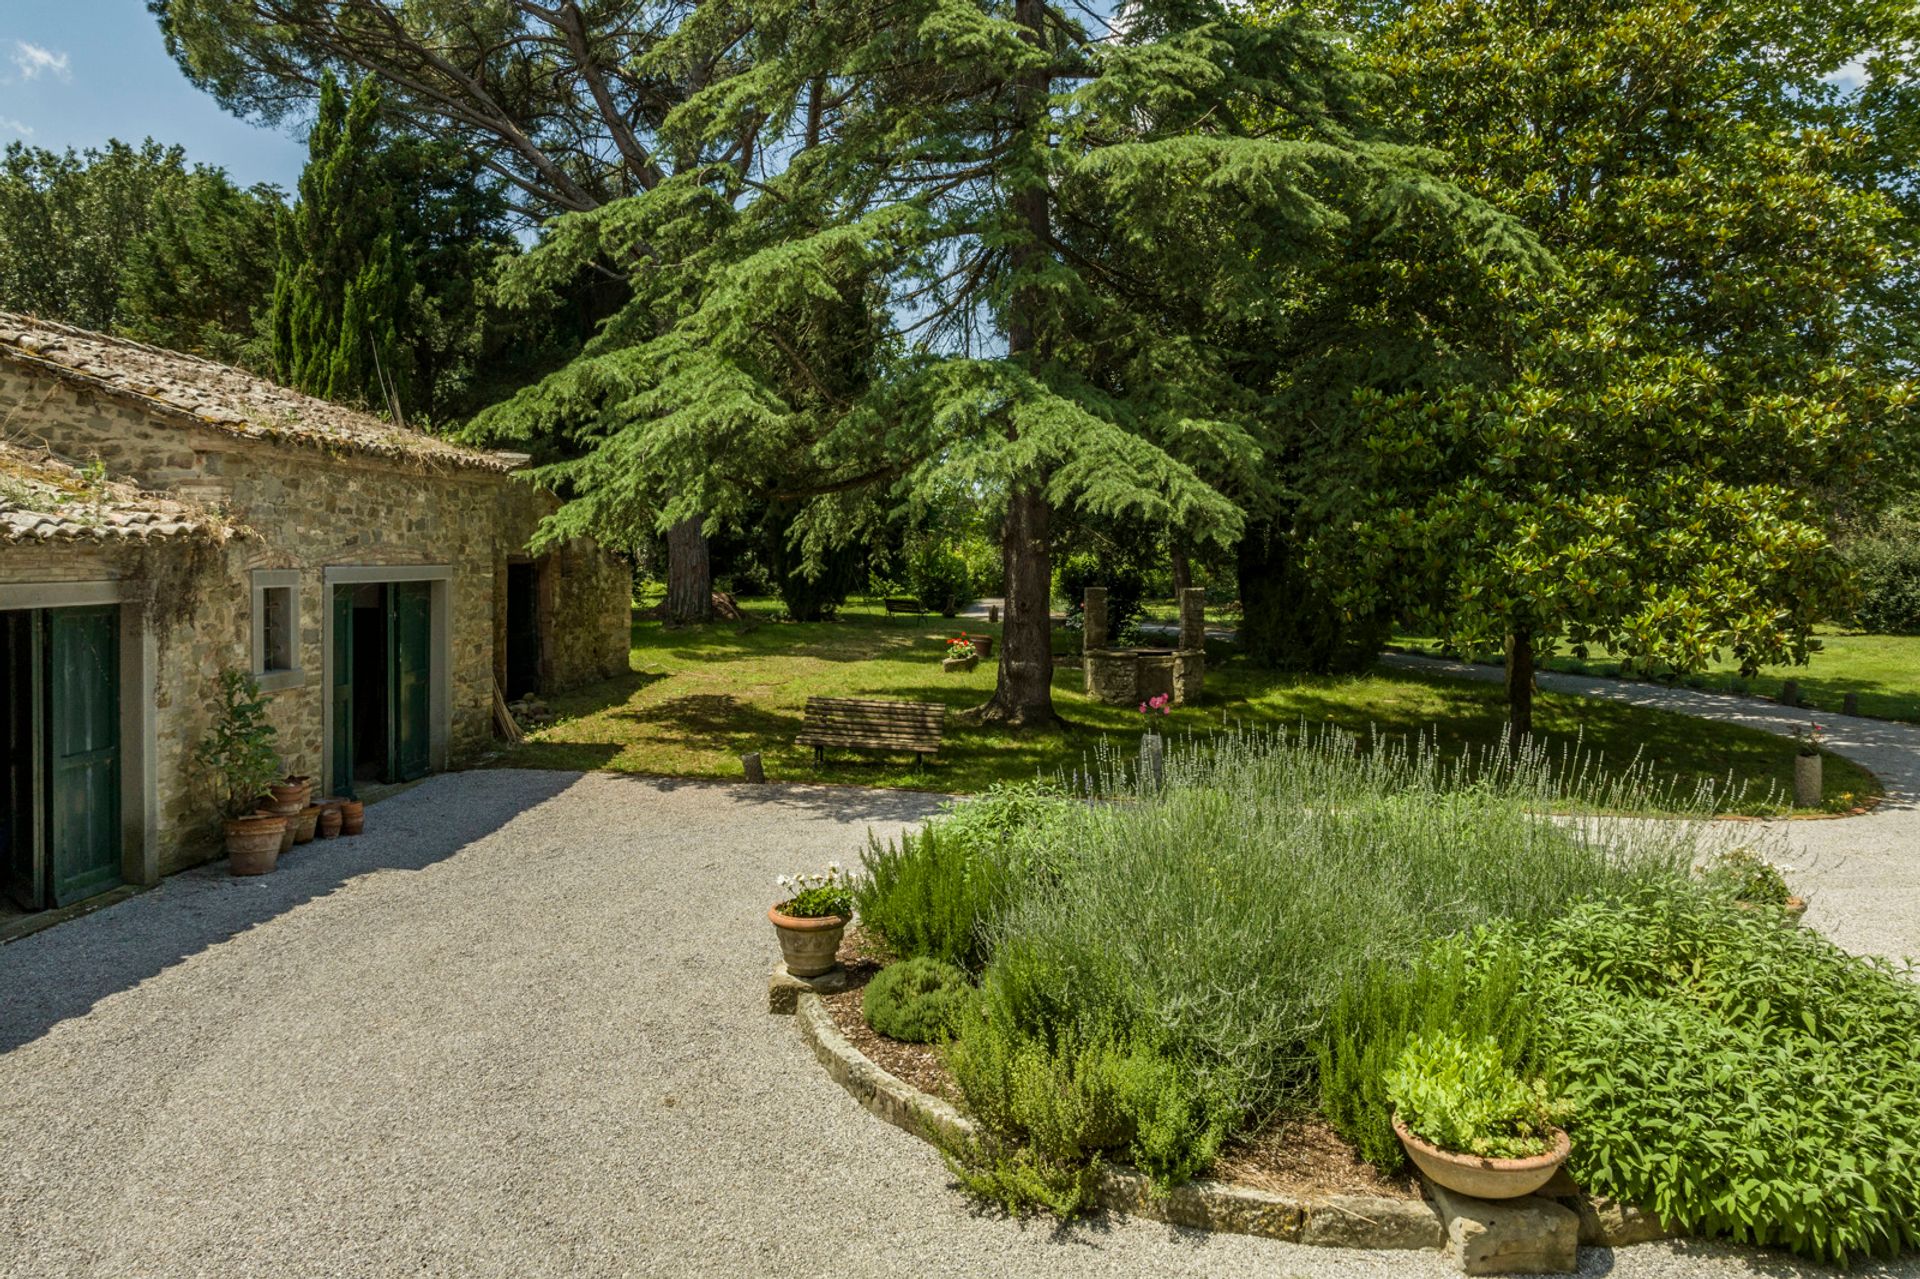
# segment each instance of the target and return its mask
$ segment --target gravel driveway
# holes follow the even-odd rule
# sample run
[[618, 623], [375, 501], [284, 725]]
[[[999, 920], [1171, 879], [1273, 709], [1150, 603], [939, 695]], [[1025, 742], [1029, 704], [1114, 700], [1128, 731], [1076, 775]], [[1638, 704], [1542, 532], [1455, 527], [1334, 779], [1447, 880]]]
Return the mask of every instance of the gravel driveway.
[[[1443, 1276], [1438, 1255], [1334, 1252], [1117, 1219], [1060, 1229], [974, 1211], [929, 1148], [862, 1112], [814, 1063], [789, 1020], [762, 1011], [775, 944], [763, 917], [775, 873], [854, 857], [869, 825], [885, 835], [929, 812], [928, 796], [829, 788], [743, 787], [541, 772], [482, 772], [440, 777], [370, 809], [367, 836], [303, 848], [274, 877], [236, 882], [211, 869], [175, 877], [153, 892], [0, 948], [0, 1274], [28, 1276], [883, 1276]], [[1780, 1259], [1696, 1245], [1586, 1252], [1586, 1274], [1671, 1276], [1803, 1273]]]

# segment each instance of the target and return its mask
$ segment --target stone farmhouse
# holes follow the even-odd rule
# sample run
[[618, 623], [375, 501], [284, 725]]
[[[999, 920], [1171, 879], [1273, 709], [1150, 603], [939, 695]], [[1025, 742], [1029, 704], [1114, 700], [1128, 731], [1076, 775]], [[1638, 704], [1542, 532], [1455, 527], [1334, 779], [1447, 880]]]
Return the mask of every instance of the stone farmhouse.
[[533, 557], [525, 548], [555, 499], [512, 473], [526, 457], [467, 449], [203, 360], [0, 311], [0, 896], [27, 910], [68, 904], [126, 883], [144, 884], [219, 854], [217, 788], [193, 757], [210, 726], [220, 673], [245, 668], [267, 692], [287, 771], [316, 776], [322, 795], [407, 780], [477, 758], [494, 739], [496, 694], [549, 693], [628, 671], [630, 571], [627, 561], [581, 540]]

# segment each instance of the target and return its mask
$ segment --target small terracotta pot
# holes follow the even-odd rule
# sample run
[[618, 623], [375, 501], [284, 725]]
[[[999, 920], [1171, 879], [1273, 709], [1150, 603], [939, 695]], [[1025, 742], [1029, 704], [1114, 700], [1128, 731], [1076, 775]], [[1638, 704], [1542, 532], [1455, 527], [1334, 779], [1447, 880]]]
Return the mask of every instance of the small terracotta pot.
[[284, 854], [290, 851], [294, 845], [298, 813], [292, 814], [281, 813], [271, 808], [260, 809], [258, 814], [282, 817], [283, 823], [279, 853]]
[[296, 815], [310, 803], [313, 788], [311, 781], [295, 781], [291, 779], [271, 784], [269, 801], [263, 806], [268, 810], [290, 816]]
[[1545, 1185], [1570, 1155], [1570, 1141], [1565, 1130], [1555, 1129], [1555, 1145], [1544, 1154], [1520, 1159], [1493, 1159], [1444, 1150], [1430, 1143], [1408, 1130], [1395, 1114], [1391, 1126], [1418, 1169], [1428, 1179], [1448, 1189], [1477, 1198], [1496, 1200], [1527, 1196]]
[[804, 918], [785, 915], [779, 908], [784, 902], [769, 908], [768, 917], [775, 927], [782, 949], [787, 971], [793, 976], [808, 977], [824, 974], [835, 967], [838, 947], [849, 919], [839, 916]]
[[341, 832], [343, 822], [339, 800], [328, 800], [319, 805], [320, 811], [317, 826], [317, 833], [320, 838], [329, 839], [337, 837]]
[[230, 873], [235, 876], [253, 876], [272, 872], [276, 867], [288, 824], [287, 816], [273, 813], [257, 813], [243, 817], [226, 819], [223, 825], [226, 851], [230, 864]]
[[364, 802], [357, 800], [344, 800], [340, 806], [342, 820], [341, 835], [354, 836], [361, 834], [364, 828]]
[[317, 825], [321, 810], [318, 805], [309, 805], [290, 821], [294, 831], [294, 841], [295, 845], [310, 843], [315, 837]]
[[974, 638], [974, 643], [977, 656], [982, 659], [992, 659], [995, 640], [990, 636], [983, 636]]

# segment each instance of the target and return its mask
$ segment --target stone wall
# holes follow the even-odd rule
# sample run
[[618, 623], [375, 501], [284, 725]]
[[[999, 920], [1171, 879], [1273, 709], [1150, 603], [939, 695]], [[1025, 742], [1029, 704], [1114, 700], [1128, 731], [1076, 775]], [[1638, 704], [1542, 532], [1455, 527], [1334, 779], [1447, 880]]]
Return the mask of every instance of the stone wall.
[[[0, 363], [0, 416], [22, 444], [43, 443], [73, 462], [102, 461], [111, 475], [223, 510], [243, 531], [221, 548], [164, 546], [113, 555], [70, 547], [8, 548], [0, 560], [0, 580], [20, 582], [130, 577], [154, 582], [152, 614], [156, 640], [156, 766], [162, 871], [172, 871], [216, 852], [216, 813], [192, 754], [209, 726], [219, 672], [251, 665], [253, 570], [298, 571], [298, 674], [275, 679], [271, 712], [289, 771], [320, 775], [326, 695], [322, 687], [323, 575], [328, 566], [446, 566], [450, 641], [448, 754], [451, 766], [470, 761], [492, 743], [492, 701], [508, 556], [522, 554], [551, 497], [499, 472], [398, 461], [314, 445], [260, 441], [144, 411], [119, 399]], [[554, 688], [607, 677], [628, 669], [630, 578], [624, 560], [581, 542], [558, 552], [551, 631]]]

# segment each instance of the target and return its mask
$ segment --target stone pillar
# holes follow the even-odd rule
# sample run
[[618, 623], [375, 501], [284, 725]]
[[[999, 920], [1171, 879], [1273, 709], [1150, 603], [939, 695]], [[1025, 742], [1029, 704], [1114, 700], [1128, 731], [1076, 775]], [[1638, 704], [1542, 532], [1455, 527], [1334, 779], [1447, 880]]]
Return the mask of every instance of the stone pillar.
[[1179, 605], [1180, 631], [1179, 648], [1185, 650], [1203, 650], [1205, 646], [1204, 593], [1203, 588], [1186, 588], [1180, 592]]
[[1083, 653], [1106, 648], [1108, 644], [1108, 622], [1107, 589], [1100, 587], [1087, 587], [1083, 607]]

